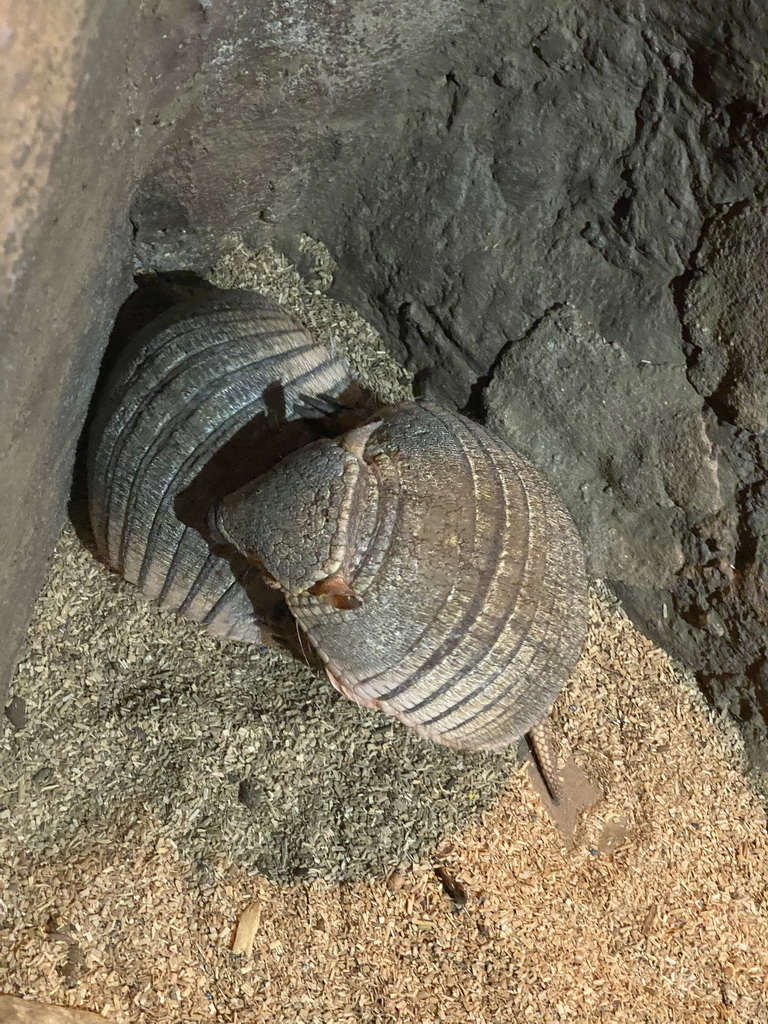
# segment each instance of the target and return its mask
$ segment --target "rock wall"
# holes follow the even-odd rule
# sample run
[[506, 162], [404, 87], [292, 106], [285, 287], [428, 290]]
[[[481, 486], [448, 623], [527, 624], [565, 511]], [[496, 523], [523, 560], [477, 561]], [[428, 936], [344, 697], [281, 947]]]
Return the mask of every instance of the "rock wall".
[[[710, 698], [742, 721], [756, 763], [768, 770], [767, 380], [764, 316], [768, 158], [763, 142], [768, 115], [768, 10], [749, 0], [695, 6], [652, 0], [647, 4], [415, 0], [279, 3], [275, 0], [156, 0], [130, 15], [92, 0], [46, 4], [48, 31], [24, 39], [18, 11], [0, 16], [0, 44], [20, 67], [37, 53], [39, 85], [18, 91], [19, 118], [10, 126], [19, 150], [7, 166], [30, 218], [8, 254], [2, 349], [14, 382], [0, 409], [9, 512], [0, 525], [0, 560], [9, 566], [0, 593], [10, 645], [0, 646], [0, 676], [5, 677], [62, 515], [69, 466], [111, 320], [130, 286], [130, 270], [201, 269], [238, 238], [253, 246], [271, 242], [296, 259], [302, 232], [323, 241], [340, 265], [334, 290], [376, 324], [428, 393], [482, 416], [539, 464], [569, 504], [586, 538], [594, 570], [612, 581], [640, 626], [696, 671]], [[43, 95], [51, 107], [25, 139], [24, 110], [40, 110]], [[58, 88], [43, 89], [55, 54]]]
[[0, 521], [0, 696], [5, 691], [33, 603], [65, 513], [74, 455], [101, 358], [117, 309], [132, 289], [132, 233], [128, 212], [137, 177], [168, 133], [168, 124], [190, 100], [187, 84], [203, 58], [201, 49], [188, 61], [162, 3], [151, 4], [140, 14], [138, 5], [116, 5], [103, 0], [31, 0], [24, 4], [0, 0], [0, 227], [0, 477], [4, 509]]

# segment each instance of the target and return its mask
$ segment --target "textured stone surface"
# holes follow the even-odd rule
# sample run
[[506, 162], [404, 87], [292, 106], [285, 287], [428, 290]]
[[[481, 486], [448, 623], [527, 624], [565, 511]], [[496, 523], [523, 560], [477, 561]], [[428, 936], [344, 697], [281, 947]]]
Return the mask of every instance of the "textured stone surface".
[[725, 421], [751, 432], [764, 432], [768, 427], [768, 265], [765, 258], [768, 251], [768, 210], [764, 207], [739, 205], [723, 216], [716, 217], [706, 228], [698, 251], [693, 259], [691, 280], [684, 294], [684, 326], [688, 331], [690, 380], [697, 390]]
[[593, 574], [636, 588], [669, 588], [685, 563], [684, 536], [688, 520], [716, 514], [723, 507], [717, 465], [700, 415], [701, 403], [680, 365], [655, 364], [632, 357], [617, 343], [605, 341], [572, 306], [548, 312], [531, 332], [504, 352], [485, 394], [488, 426], [503, 437], [513, 438], [517, 448], [547, 473], [573, 514], [586, 544]]
[[145, 5], [114, 5], [103, 0], [0, 2], [0, 226], [0, 478], [4, 502], [0, 525], [0, 697], [4, 693], [37, 591], [65, 513], [75, 450], [116, 310], [130, 292], [132, 227], [127, 212], [136, 180], [193, 99], [189, 84], [203, 60], [207, 29], [204, 8], [193, 0], [161, 0]]
[[[0, 678], [5, 678], [63, 510], [67, 475], [110, 322], [129, 287], [129, 270], [202, 268], [240, 237], [251, 246], [271, 241], [297, 259], [302, 232], [325, 243], [340, 266], [334, 289], [376, 324], [430, 395], [482, 413], [486, 384], [496, 375], [487, 405], [509, 439], [528, 446], [572, 506], [587, 536], [595, 568], [614, 581], [638, 623], [695, 668], [711, 697], [737, 716], [758, 745], [765, 740], [768, 699], [766, 632], [766, 364], [762, 314], [767, 242], [763, 204], [768, 178], [764, 133], [768, 118], [768, 9], [747, 0], [695, 6], [652, 0], [644, 5], [482, 0], [304, 3], [159, 0], [128, 10], [94, 0], [72, 3], [16, 5], [0, 0], [0, 54], [9, 130], [0, 133], [4, 179], [0, 216], [7, 229], [2, 271], [2, 480], [10, 499], [0, 524], [1, 608]], [[533, 429], [502, 392], [539, 417]]]
[[605, 341], [573, 306], [550, 310], [528, 334], [505, 350], [484, 393], [488, 426], [511, 441], [549, 477], [573, 514], [589, 552], [592, 572], [610, 581], [647, 632], [695, 669], [710, 698], [740, 719], [752, 744], [753, 760], [765, 768], [763, 730], [768, 639], [768, 488], [765, 481], [766, 440], [725, 428], [703, 404], [679, 364], [657, 364], [631, 357], [619, 344]]
[[112, 122], [101, 103], [125, 105], [120, 90], [93, 66], [102, 94], [99, 99], [79, 88], [98, 29], [98, 11], [84, 2], [65, 5], [33, 0], [27, 5], [0, 4], [0, 78], [3, 107], [0, 116], [0, 224], [3, 228], [0, 255], [0, 474], [4, 509], [0, 521], [0, 623], [0, 686], [7, 681], [45, 565], [61, 522], [69, 484], [73, 452], [97, 366], [99, 347], [115, 305], [128, 288], [125, 262], [114, 261], [115, 240], [122, 235], [125, 252], [130, 237], [115, 210], [119, 181], [103, 174], [115, 160], [111, 148]]

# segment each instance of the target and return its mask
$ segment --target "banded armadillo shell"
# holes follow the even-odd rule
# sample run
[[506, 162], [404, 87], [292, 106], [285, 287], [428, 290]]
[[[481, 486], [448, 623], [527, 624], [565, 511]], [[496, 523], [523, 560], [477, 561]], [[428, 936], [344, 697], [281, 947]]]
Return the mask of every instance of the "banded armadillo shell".
[[[284, 587], [289, 607], [326, 666], [331, 681], [342, 693], [361, 704], [380, 708], [434, 741], [468, 749], [496, 750], [518, 739], [544, 716], [576, 663], [587, 627], [587, 589], [581, 543], [571, 519], [545, 481], [530, 464], [476, 423], [427, 403], [405, 403], [382, 410], [383, 421], [367, 436], [358, 473], [351, 470], [348, 451], [356, 446], [344, 437], [338, 442], [345, 450], [338, 474], [351, 483], [343, 517], [316, 507], [316, 530], [299, 523], [304, 535], [322, 533], [322, 523], [343, 521], [343, 531], [334, 525], [333, 543], [319, 542], [321, 558], [331, 548], [344, 579], [362, 605], [341, 609], [312, 587], [301, 590], [280, 575], [280, 547], [274, 537], [274, 521], [258, 522], [271, 514], [259, 494], [287, 497], [292, 464], [301, 468], [294, 497], [299, 508], [328, 492], [309, 479], [310, 450], [288, 458], [263, 478], [221, 502], [213, 516], [218, 530], [242, 551], [260, 559]], [[327, 441], [315, 443], [320, 467], [331, 465]], [[286, 534], [286, 550], [301, 549], [301, 538]], [[269, 550], [260, 554], [258, 537], [264, 535]]]
[[89, 512], [97, 551], [111, 567], [161, 605], [205, 624], [214, 634], [257, 643], [266, 638], [247, 591], [258, 575], [249, 567], [237, 573], [230, 561], [213, 551], [201, 527], [207, 516], [205, 502], [237, 485], [239, 473], [246, 480], [285, 452], [274, 448], [275, 416], [296, 423], [304, 412], [299, 395], [340, 395], [350, 382], [346, 364], [312, 339], [307, 331], [272, 300], [251, 292], [235, 290], [178, 304], [143, 330], [122, 352], [101, 393], [89, 436], [87, 461]]

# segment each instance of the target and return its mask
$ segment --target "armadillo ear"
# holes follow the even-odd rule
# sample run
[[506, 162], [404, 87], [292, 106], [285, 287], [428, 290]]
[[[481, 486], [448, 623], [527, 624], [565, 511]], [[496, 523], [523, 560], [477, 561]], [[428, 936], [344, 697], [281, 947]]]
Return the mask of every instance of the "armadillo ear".
[[362, 603], [361, 599], [340, 575], [334, 575], [319, 581], [310, 588], [308, 593], [335, 608], [341, 610], [348, 610], [360, 607]]

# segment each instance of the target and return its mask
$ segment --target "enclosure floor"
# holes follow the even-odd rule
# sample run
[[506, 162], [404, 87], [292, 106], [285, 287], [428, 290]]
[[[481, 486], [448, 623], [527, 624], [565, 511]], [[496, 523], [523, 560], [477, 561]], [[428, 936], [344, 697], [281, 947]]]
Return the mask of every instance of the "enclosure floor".
[[[69, 529], [63, 534], [12, 691], [27, 704], [24, 715], [15, 704], [0, 749], [0, 992], [98, 1011], [112, 1024], [216, 1021], [231, 1024], [420, 1024], [484, 1022], [765, 1023], [768, 1018], [768, 850], [764, 811], [742, 772], [741, 748], [733, 729], [707, 711], [697, 691], [629, 623], [602, 590], [594, 592], [589, 639], [579, 666], [555, 709], [555, 732], [604, 797], [585, 813], [570, 840], [553, 825], [516, 757], [467, 755], [427, 745], [390, 722], [341, 700], [319, 674], [279, 653], [218, 643], [194, 626], [159, 612], [94, 561]], [[305, 255], [314, 268], [309, 285], [276, 253], [235, 250], [216, 271], [215, 284], [267, 289], [329, 345], [339, 345], [384, 401], [406, 396], [408, 375], [394, 365], [369, 325], [322, 294], [334, 275], [326, 253], [307, 239]], [[253, 947], [243, 956], [232, 952], [239, 921], [251, 921]]]
[[[31, 779], [24, 734], [68, 695], [66, 680], [43, 680], [35, 669], [67, 602], [90, 599], [81, 576], [88, 559], [70, 530], [63, 539], [16, 684], [30, 719], [25, 729], [6, 729], [0, 908], [0, 991], [98, 1011], [115, 1024], [161, 1021], [292, 1022], [516, 1022], [521, 1021], [764, 1022], [768, 1017], [766, 985], [768, 966], [768, 852], [764, 812], [740, 772], [737, 740], [703, 708], [700, 697], [605, 598], [593, 597], [589, 641], [576, 673], [556, 708], [555, 731], [606, 797], [584, 814], [573, 841], [566, 840], [544, 813], [524, 768], [513, 768], [486, 812], [467, 827], [449, 830], [414, 864], [378, 877], [336, 884], [316, 878], [285, 885], [236, 864], [223, 848], [203, 873], [174, 840], [179, 824], [148, 805], [94, 826], [92, 834], [60, 835], [48, 850], [38, 837], [46, 834], [46, 777]], [[231, 950], [238, 922], [247, 907], [255, 927], [252, 952], [238, 957]], [[123, 599], [136, 604], [135, 622], [124, 612], [120, 629], [139, 629], [153, 610], [129, 591]], [[51, 761], [66, 738], [52, 733], [47, 740]], [[81, 735], [82, 762], [87, 764], [93, 739], [87, 731]], [[95, 564], [88, 570], [102, 588], [104, 571]], [[366, 808], [358, 805], [348, 811], [365, 821]]]

